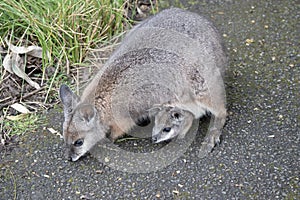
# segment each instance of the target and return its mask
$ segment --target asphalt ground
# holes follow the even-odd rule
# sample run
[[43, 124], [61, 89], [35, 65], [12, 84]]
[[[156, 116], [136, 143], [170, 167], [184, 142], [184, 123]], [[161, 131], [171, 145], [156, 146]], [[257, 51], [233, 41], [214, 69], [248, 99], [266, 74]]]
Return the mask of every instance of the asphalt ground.
[[[63, 118], [62, 113], [58, 111], [52, 111], [47, 114], [48, 122], [40, 128], [37, 132], [27, 133], [20, 138], [17, 146], [9, 149], [2, 149], [0, 156], [0, 199], [38, 199], [200, 199], [300, 199], [299, 179], [300, 153], [299, 140], [300, 136], [299, 121], [300, 102], [299, 29], [299, 1], [288, 0], [282, 1], [206, 0], [208, 1], [190, 1], [186, 2], [170, 1], [166, 5], [183, 6], [194, 12], [200, 13], [213, 21], [220, 31], [229, 57], [229, 63], [225, 80], [227, 99], [228, 117], [223, 132], [221, 144], [208, 156], [202, 159], [198, 158], [197, 153], [209, 123], [209, 118], [200, 119], [200, 130], [184, 151], [178, 158], [172, 160], [173, 153], [169, 157], [173, 162], [156, 170], [128, 172], [110, 165], [108, 161], [113, 158], [103, 158], [103, 161], [92, 155], [81, 159], [77, 162], [70, 162], [65, 159], [62, 140], [58, 135], [50, 133], [45, 127], [50, 127], [60, 131]], [[153, 146], [148, 139], [122, 141], [117, 144], [121, 149], [137, 153], [163, 149], [165, 144]]]

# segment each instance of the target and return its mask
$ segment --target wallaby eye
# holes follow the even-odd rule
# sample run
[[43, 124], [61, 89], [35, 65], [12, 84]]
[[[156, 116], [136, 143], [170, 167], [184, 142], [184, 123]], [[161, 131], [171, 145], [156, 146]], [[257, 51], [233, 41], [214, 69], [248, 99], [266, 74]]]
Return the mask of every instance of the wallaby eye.
[[171, 131], [171, 127], [167, 127], [163, 129], [163, 132], [170, 132]]
[[83, 139], [79, 139], [74, 142], [74, 146], [77, 147], [82, 146], [84, 141]]

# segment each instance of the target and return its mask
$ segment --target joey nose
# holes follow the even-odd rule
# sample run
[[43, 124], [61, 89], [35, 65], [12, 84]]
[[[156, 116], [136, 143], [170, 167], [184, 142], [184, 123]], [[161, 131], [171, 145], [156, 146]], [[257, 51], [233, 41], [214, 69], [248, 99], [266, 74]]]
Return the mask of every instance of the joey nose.
[[152, 142], [155, 143], [156, 143], [158, 139], [158, 135], [154, 135], [153, 137], [152, 135]]

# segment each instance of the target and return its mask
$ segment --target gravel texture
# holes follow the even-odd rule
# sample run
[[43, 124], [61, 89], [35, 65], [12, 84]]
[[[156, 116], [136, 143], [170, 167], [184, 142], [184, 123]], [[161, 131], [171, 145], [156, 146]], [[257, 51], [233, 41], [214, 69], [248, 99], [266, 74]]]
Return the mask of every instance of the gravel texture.
[[[70, 162], [65, 159], [63, 149], [63, 141], [56, 135], [42, 128], [36, 132], [26, 134], [19, 139], [19, 145], [12, 149], [1, 149], [0, 156], [0, 199], [38, 199], [177, 199], [300, 199], [299, 178], [300, 155], [299, 140], [300, 133], [299, 124], [300, 102], [299, 29], [299, 2], [294, 0], [271, 1], [217, 0], [207, 0], [203, 1], [192, 1], [177, 3], [180, 1], [169, 1], [168, 5], [185, 7], [192, 11], [201, 13], [213, 21], [220, 30], [230, 61], [225, 80], [227, 95], [228, 116], [226, 125], [223, 131], [222, 142], [208, 157], [201, 159], [197, 158], [197, 153], [210, 119], [202, 119], [200, 131], [185, 152], [177, 159], [165, 168], [145, 173], [132, 173], [116, 170], [101, 162], [93, 156], [88, 156], [76, 162]], [[48, 114], [49, 122], [44, 126], [61, 130], [62, 115], [61, 111], [53, 111]], [[141, 151], [151, 145], [146, 139], [121, 142], [120, 148], [125, 148], [132, 145], [141, 146]]]

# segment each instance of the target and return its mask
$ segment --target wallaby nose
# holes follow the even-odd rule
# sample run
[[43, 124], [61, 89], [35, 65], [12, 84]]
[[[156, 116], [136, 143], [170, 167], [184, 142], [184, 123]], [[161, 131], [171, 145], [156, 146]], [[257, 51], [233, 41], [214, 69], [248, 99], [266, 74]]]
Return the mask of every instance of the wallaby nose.
[[65, 159], [69, 161], [72, 161], [72, 159], [71, 155], [67, 152], [65, 154]]
[[70, 153], [70, 150], [68, 149], [66, 149], [64, 156], [66, 160], [71, 161], [72, 161], [72, 157]]
[[65, 155], [65, 159], [69, 161], [72, 161], [72, 159], [71, 155], [70, 155], [66, 153]]

